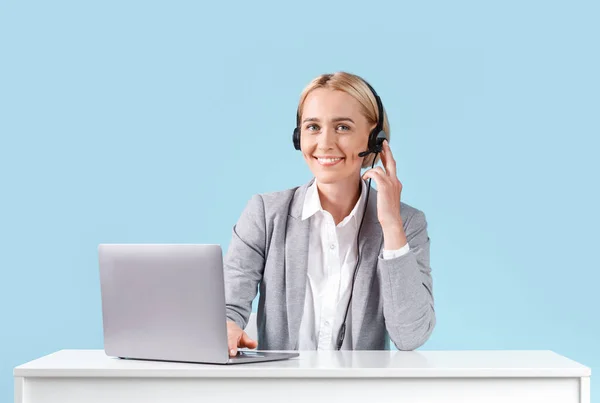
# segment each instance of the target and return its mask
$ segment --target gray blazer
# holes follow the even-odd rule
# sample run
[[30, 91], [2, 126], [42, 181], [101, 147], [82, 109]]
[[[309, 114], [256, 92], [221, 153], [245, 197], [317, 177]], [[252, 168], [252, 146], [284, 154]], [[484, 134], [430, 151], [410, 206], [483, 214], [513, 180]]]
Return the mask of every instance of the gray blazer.
[[[260, 293], [257, 316], [258, 350], [298, 350], [300, 324], [303, 313], [306, 285], [310, 218], [302, 221], [301, 216], [305, 193], [313, 180], [296, 188], [276, 192], [256, 194], [250, 199], [233, 229], [231, 242], [224, 257], [226, 316], [244, 329], [250, 316], [253, 301], [260, 286]], [[358, 269], [351, 305], [352, 348], [356, 350], [388, 350], [390, 338], [399, 350], [413, 350], [425, 343], [434, 329], [436, 321], [430, 263], [430, 245], [424, 213], [401, 202], [401, 216], [411, 252], [400, 257], [387, 260], [382, 258], [383, 234], [377, 216], [377, 191], [372, 187], [360, 237], [361, 263]]]

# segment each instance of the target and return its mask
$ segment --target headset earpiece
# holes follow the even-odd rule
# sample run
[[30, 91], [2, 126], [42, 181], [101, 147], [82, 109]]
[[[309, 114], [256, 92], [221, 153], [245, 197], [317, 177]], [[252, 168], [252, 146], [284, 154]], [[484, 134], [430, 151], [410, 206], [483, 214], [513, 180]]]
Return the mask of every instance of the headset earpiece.
[[297, 150], [301, 150], [300, 141], [300, 128], [298, 127], [296, 127], [293, 132], [293, 140], [294, 148]]
[[378, 154], [383, 148], [383, 143], [386, 139], [387, 141], [387, 136], [384, 130], [380, 130], [375, 137], [375, 144], [374, 148]]

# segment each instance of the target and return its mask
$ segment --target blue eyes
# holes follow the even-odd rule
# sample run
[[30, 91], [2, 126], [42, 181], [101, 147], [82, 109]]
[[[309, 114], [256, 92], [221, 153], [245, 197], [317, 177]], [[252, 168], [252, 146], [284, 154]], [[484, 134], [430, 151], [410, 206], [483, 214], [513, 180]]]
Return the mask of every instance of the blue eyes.
[[[319, 126], [315, 124], [309, 124], [311, 125], [307, 125], [306, 128], [309, 131], [311, 131], [318, 130]], [[346, 125], [339, 125], [335, 128], [338, 129], [342, 128], [341, 131], [349, 131], [350, 129], [350, 127]], [[313, 130], [313, 128], [317, 128], [315, 129]]]

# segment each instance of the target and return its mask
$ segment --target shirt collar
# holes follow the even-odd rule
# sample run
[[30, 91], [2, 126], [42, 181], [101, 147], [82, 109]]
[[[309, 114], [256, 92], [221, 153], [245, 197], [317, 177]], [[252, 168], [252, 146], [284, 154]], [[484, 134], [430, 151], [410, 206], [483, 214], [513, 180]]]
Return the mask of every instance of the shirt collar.
[[[319, 212], [323, 212], [324, 211], [321, 204], [317, 186], [317, 180], [316, 178], [306, 191], [301, 218], [304, 220]], [[344, 218], [337, 226], [340, 227], [345, 226], [353, 217], [357, 221], [362, 218], [363, 212], [362, 206], [364, 205], [364, 200], [366, 196], [366, 185], [365, 181], [361, 179], [361, 193], [357, 202], [349, 215]]]

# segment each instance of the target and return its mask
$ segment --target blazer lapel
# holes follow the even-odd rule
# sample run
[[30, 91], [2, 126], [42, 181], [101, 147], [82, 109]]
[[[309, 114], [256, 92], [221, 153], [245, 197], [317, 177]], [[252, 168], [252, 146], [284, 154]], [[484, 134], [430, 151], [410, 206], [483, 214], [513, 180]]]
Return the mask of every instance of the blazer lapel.
[[294, 194], [291, 201], [290, 212], [287, 218], [287, 225], [285, 245], [285, 286], [286, 294], [288, 334], [289, 336], [288, 342], [285, 348], [292, 350], [297, 348], [300, 326], [304, 308], [306, 286], [308, 255], [310, 228], [310, 224], [312, 217], [303, 221], [301, 218], [305, 195], [307, 189], [314, 180], [314, 177], [310, 182], [298, 188]]
[[352, 297], [351, 307], [352, 317], [352, 340], [355, 348], [358, 342], [372, 283], [377, 270], [378, 259], [383, 240], [383, 233], [377, 215], [377, 191], [371, 187], [367, 207], [363, 224], [360, 235], [359, 243], [361, 260], [356, 277]]

